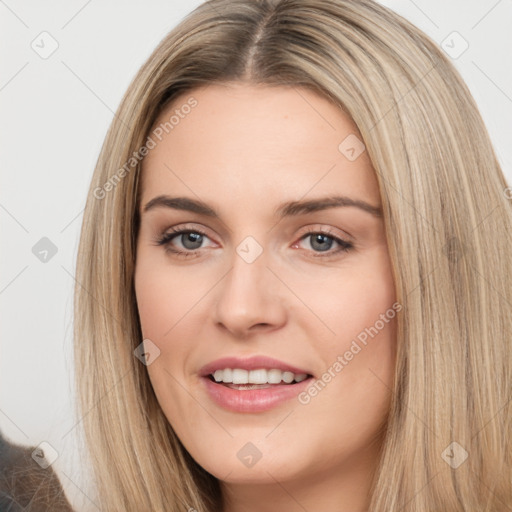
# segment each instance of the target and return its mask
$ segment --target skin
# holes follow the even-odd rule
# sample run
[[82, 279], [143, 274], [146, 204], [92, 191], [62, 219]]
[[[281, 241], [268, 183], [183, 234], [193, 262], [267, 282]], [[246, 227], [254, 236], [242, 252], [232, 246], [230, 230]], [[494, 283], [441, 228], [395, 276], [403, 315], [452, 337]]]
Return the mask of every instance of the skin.
[[[381, 198], [375, 174], [366, 151], [352, 162], [337, 147], [351, 133], [361, 137], [354, 123], [330, 101], [305, 88], [269, 87], [232, 83], [202, 87], [183, 94], [163, 113], [156, 126], [192, 96], [199, 102], [147, 155], [142, 171], [141, 222], [137, 240], [135, 287], [143, 334], [159, 348], [160, 354], [147, 368], [156, 396], [169, 422], [192, 457], [220, 481], [225, 503], [224, 512], [284, 510], [288, 511], [355, 512], [367, 510], [371, 480], [381, 445], [381, 429], [388, 413], [395, 361], [395, 318], [387, 323], [307, 405], [293, 398], [266, 412], [241, 413], [223, 410], [207, 396], [198, 373], [203, 365], [223, 356], [267, 355], [307, 370], [318, 379], [349, 349], [355, 337], [378, 320], [396, 300], [383, 219], [353, 206], [331, 208], [279, 220], [273, 211], [284, 202], [341, 194], [381, 207]], [[155, 242], [172, 227], [199, 229], [207, 234], [193, 256], [180, 257]], [[164, 207], [143, 210], [152, 198], [163, 194], [203, 200], [219, 213], [220, 219]], [[264, 251], [253, 263], [247, 263], [235, 250], [247, 236], [252, 236]], [[261, 452], [261, 459], [251, 467], [244, 466], [236, 454], [249, 441]], [[178, 235], [167, 244], [178, 250], [194, 252], [194, 241]], [[352, 242], [352, 250], [335, 252], [340, 246], [329, 235]], [[330, 232], [319, 246], [306, 230]]]

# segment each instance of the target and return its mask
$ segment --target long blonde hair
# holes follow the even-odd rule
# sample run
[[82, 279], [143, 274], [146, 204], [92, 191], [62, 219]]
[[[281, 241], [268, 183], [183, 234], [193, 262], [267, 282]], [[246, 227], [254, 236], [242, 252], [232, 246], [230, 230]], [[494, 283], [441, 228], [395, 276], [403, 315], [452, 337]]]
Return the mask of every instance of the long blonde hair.
[[394, 12], [370, 0], [210, 0], [197, 8], [163, 39], [131, 83], [113, 119], [96, 166], [84, 214], [77, 266], [75, 306], [76, 374], [82, 420], [103, 511], [137, 510], [219, 512], [222, 508], [219, 482], [190, 457], [171, 428], [155, 397], [145, 368], [132, 353], [142, 340], [133, 284], [141, 151], [159, 114], [179, 95], [210, 83], [235, 81], [272, 86], [306, 87], [328, 98], [352, 118], [360, 130], [378, 180], [398, 301], [404, 307], [398, 319], [396, 375], [380, 464], [374, 478], [370, 511], [445, 512], [499, 512], [512, 502], [511, 410], [512, 358], [512, 215], [504, 178], [480, 114], [465, 84], [447, 58], [427, 36]]

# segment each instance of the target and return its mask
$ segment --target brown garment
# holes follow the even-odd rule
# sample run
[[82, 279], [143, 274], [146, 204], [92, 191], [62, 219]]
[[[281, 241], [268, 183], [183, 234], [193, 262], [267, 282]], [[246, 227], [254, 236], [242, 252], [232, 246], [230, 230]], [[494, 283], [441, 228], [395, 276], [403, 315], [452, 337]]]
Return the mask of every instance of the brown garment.
[[59, 480], [51, 466], [44, 469], [31, 457], [34, 449], [16, 445], [9, 443], [0, 433], [0, 512], [19, 512], [23, 511], [30, 512], [72, 512], [72, 509], [64, 493]]

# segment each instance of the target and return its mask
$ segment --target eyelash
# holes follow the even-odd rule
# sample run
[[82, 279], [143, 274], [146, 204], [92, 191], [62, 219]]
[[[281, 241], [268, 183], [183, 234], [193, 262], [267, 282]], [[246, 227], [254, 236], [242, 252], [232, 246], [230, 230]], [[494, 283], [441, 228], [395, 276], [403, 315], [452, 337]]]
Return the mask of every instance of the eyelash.
[[[185, 250], [185, 251], [172, 247], [170, 243], [173, 239], [181, 235], [193, 233], [205, 237], [209, 236], [203, 231], [199, 229], [189, 229], [169, 228], [171, 229], [155, 240], [157, 246], [165, 246], [166, 251], [174, 254], [179, 257], [185, 257], [197, 256], [197, 252], [201, 249], [189, 250]], [[353, 244], [342, 239], [334, 235], [327, 230], [320, 230], [310, 229], [305, 233], [303, 234], [299, 240], [300, 241], [312, 235], [323, 235], [334, 240], [339, 246], [339, 248], [333, 251], [311, 251], [314, 253], [314, 257], [328, 257], [341, 252], [348, 252], [355, 248]]]

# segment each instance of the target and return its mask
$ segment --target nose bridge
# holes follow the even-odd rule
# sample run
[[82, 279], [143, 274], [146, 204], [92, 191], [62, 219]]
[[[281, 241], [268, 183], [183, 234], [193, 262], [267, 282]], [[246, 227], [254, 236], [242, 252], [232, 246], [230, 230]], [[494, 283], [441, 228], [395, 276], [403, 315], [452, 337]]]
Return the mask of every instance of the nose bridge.
[[237, 246], [232, 258], [231, 269], [225, 277], [221, 285], [216, 306], [216, 321], [222, 324], [228, 329], [239, 334], [243, 334], [252, 327], [257, 325], [276, 326], [285, 321], [284, 303], [279, 300], [279, 292], [275, 282], [275, 278], [267, 267], [269, 263], [269, 255], [257, 241], [248, 237]]
[[226, 281], [223, 288], [223, 294], [228, 300], [232, 302], [231, 307], [238, 305], [239, 309], [256, 305], [267, 298], [268, 292], [268, 278], [270, 273], [267, 267], [268, 260], [267, 255], [262, 253], [256, 256], [252, 248], [243, 243], [236, 248], [234, 255], [233, 253], [231, 270], [226, 277]]

